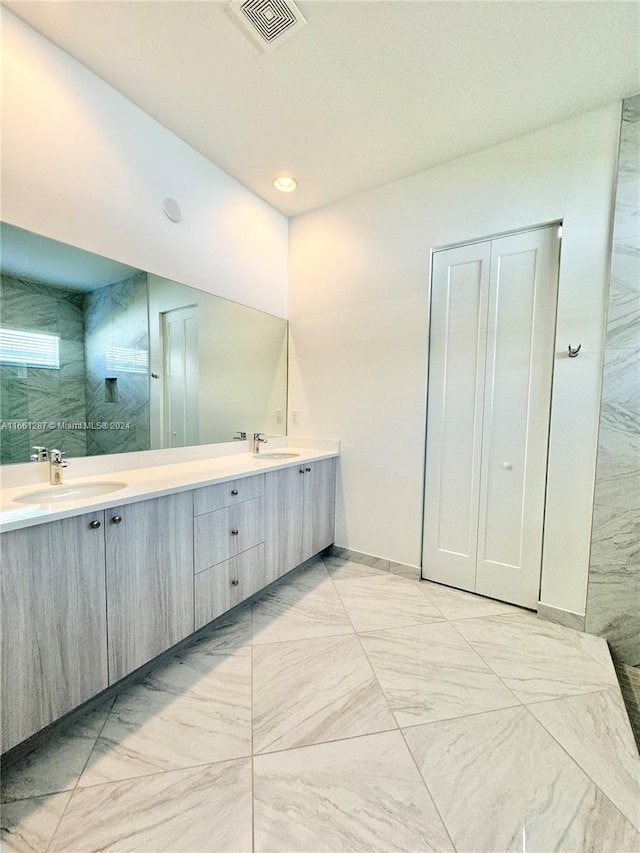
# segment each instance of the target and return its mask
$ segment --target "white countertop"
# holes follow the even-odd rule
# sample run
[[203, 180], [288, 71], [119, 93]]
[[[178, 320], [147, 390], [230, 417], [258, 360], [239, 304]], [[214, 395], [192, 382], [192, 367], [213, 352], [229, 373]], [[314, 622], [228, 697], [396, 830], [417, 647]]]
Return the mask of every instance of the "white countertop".
[[339, 451], [287, 446], [273, 450], [299, 454], [296, 458], [260, 459], [247, 452], [168, 464], [106, 472], [98, 475], [72, 478], [70, 469], [65, 470], [64, 487], [87, 483], [124, 482], [126, 486], [108, 494], [71, 500], [32, 504], [19, 503], [14, 500], [24, 494], [45, 488], [53, 490], [60, 487], [37, 484], [15, 486], [0, 490], [0, 532], [5, 532], [134, 502], [253, 475], [265, 471], [272, 471], [339, 455]]

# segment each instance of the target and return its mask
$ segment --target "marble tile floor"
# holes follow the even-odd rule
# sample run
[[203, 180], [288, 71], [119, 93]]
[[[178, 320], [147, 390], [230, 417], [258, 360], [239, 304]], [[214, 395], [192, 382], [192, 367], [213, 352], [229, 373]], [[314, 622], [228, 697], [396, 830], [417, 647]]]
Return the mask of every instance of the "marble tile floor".
[[187, 646], [89, 713], [72, 717], [67, 726], [2, 773], [3, 851], [225, 853], [398, 853], [402, 851], [617, 853], [640, 850], [640, 761], [605, 641], [536, 618], [534, 613], [332, 555], [294, 571], [252, 603], [216, 621]]

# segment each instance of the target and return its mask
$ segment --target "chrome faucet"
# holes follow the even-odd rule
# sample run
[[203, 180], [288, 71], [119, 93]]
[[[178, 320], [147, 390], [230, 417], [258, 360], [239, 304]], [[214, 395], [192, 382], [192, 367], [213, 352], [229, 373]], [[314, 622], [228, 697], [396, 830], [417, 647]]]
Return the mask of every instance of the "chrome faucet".
[[49, 457], [49, 452], [47, 448], [43, 446], [33, 446], [32, 449], [36, 452], [30, 456], [30, 460], [37, 462], [48, 461]]
[[254, 433], [252, 441], [252, 452], [256, 454], [260, 452], [260, 443], [268, 443], [267, 439], [265, 439], [263, 433]]
[[233, 440], [236, 441], [245, 441], [247, 438], [247, 433], [244, 431], [238, 431], [236, 435], [233, 436]]
[[57, 449], [52, 449], [49, 451], [50, 473], [50, 485], [62, 485], [63, 481], [63, 469], [69, 465], [68, 461], [63, 459], [64, 453]]

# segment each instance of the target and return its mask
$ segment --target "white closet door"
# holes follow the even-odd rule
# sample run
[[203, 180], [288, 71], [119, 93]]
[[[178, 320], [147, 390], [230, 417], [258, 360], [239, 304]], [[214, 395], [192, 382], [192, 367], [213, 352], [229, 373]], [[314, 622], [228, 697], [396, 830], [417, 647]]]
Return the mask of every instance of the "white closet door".
[[559, 243], [557, 226], [505, 237], [492, 241], [481, 467], [476, 592], [532, 608], [537, 606], [541, 561], [552, 372], [554, 353]]
[[162, 314], [164, 367], [163, 386], [164, 430], [163, 447], [181, 447], [197, 444], [199, 440], [199, 359], [198, 336], [198, 306], [190, 306], [172, 310]]
[[482, 243], [436, 253], [433, 260], [429, 367], [425, 518], [423, 560], [423, 577], [468, 590], [475, 590], [480, 463], [490, 256], [490, 243]]

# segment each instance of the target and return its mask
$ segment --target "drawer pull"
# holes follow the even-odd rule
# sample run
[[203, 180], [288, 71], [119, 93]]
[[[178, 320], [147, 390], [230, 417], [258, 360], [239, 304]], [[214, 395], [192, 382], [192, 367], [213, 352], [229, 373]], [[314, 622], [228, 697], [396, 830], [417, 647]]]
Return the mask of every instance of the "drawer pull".
[[121, 523], [122, 521], [122, 516], [118, 515], [116, 515], [111, 519], [111, 523], [117, 525]]
[[311, 468], [310, 467], [306, 467], [305, 470], [306, 472], [310, 472], [311, 470]]
[[233, 579], [231, 582], [234, 587], [239, 585], [239, 580], [237, 579]]
[[232, 535], [237, 536], [239, 532], [238, 529], [232, 529], [231, 532]]
[[300, 470], [299, 468], [299, 473], [302, 474], [306, 473], [305, 472], [303, 468], [301, 468]]
[[232, 489], [231, 491], [231, 495], [233, 496], [237, 496], [238, 494], [238, 490], [236, 489]]
[[101, 527], [101, 522], [98, 520], [94, 520], [90, 522], [89, 527], [92, 529], [97, 529]]

